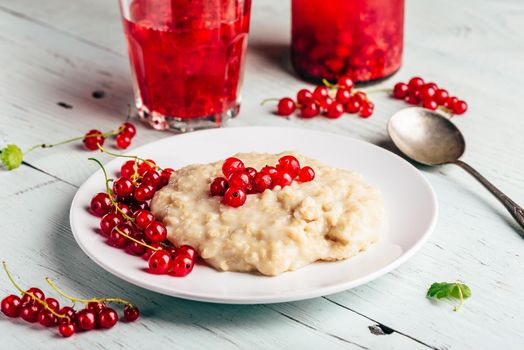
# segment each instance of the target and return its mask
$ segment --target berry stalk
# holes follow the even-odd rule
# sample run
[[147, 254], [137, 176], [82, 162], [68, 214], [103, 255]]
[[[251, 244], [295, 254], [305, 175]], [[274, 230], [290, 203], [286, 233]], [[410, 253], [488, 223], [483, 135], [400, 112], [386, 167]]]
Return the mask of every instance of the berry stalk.
[[124, 305], [133, 307], [134, 305], [128, 301], [125, 300], [120, 298], [102, 298], [82, 299], [73, 297], [66, 294], [53, 283], [50, 278], [46, 277], [46, 282], [60, 295], [74, 303], [79, 302], [87, 305], [88, 303], [93, 302], [102, 303], [113, 302], [118, 303]]

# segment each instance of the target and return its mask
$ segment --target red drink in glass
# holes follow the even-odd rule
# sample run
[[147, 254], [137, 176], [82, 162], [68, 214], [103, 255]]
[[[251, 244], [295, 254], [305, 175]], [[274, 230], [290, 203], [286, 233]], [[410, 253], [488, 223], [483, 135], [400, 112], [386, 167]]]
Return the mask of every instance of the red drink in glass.
[[173, 129], [185, 131], [194, 129], [219, 126], [238, 113], [240, 104], [239, 91], [241, 85], [249, 25], [251, 0], [121, 0], [124, 29], [128, 44], [128, 48], [131, 64], [137, 109], [141, 118], [155, 128], [160, 130]]
[[336, 81], [341, 75], [347, 75], [351, 77], [357, 82], [366, 82], [386, 77], [397, 71], [401, 66], [403, 44], [404, 0], [292, 0], [292, 58], [295, 69], [303, 78], [314, 81], [325, 79]]

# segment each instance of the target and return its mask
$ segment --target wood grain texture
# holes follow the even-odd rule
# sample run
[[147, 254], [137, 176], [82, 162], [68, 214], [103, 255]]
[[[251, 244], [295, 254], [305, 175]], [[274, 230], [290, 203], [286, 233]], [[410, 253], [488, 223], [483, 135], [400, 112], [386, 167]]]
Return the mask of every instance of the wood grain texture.
[[[40, 170], [24, 166], [15, 172], [0, 171], [0, 228], [3, 238], [0, 253], [25, 284], [42, 284], [45, 276], [55, 276], [65, 289], [79, 295], [106, 294], [126, 296], [142, 307], [145, 315], [139, 323], [116, 326], [112, 331], [81, 335], [63, 342], [53, 332], [0, 318], [0, 336], [9, 340], [10, 348], [47, 348], [140, 349], [156, 345], [160, 348], [253, 348], [446, 349], [522, 349], [524, 342], [524, 300], [520, 295], [524, 287], [523, 234], [498, 202], [461, 169], [450, 166], [435, 169], [421, 168], [437, 192], [441, 211], [435, 234], [415, 257], [395, 271], [375, 281], [355, 289], [327, 297], [293, 303], [251, 306], [227, 306], [184, 301], [141, 290], [106, 273], [83, 254], [71, 237], [67, 211], [76, 188], [97, 168], [85, 160], [90, 154], [73, 145], [32, 153], [25, 161]], [[61, 1], [0, 0], [0, 144], [15, 142], [25, 147], [36, 143], [58, 141], [96, 127], [106, 131], [119, 125], [132, 101], [127, 57], [116, 2], [97, 0]], [[524, 204], [524, 108], [521, 104], [524, 79], [524, 4], [521, 0], [407, 1], [405, 60], [402, 70], [382, 87], [417, 74], [434, 81], [470, 102], [468, 115], [455, 119], [467, 139], [468, 149], [464, 158], [519, 203]], [[390, 115], [405, 105], [382, 95], [372, 95], [377, 108], [373, 118], [363, 120], [349, 116], [336, 120], [287, 120], [271, 115], [271, 108], [258, 106], [263, 98], [289, 95], [305, 84], [293, 75], [288, 56], [289, 34], [289, 1], [255, 1], [241, 115], [230, 125], [276, 125], [320, 129], [359, 138], [388, 147], [385, 125]], [[431, 282], [461, 279], [470, 285], [474, 294], [460, 313], [451, 312], [452, 303], [432, 303], [423, 296]], [[168, 136], [142, 127], [133, 147]], [[382, 324], [394, 331], [386, 335], [373, 335], [367, 327]], [[93, 99], [90, 94], [97, 89], [108, 93], [104, 99]], [[0, 284], [2, 295], [12, 291], [4, 280]], [[63, 102], [74, 107], [67, 110], [56, 103]]]

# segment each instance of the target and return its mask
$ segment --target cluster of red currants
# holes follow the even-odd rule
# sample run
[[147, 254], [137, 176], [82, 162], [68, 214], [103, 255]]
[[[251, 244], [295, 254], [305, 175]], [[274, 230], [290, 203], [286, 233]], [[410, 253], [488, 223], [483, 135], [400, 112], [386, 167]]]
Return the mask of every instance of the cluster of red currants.
[[345, 113], [358, 113], [361, 118], [369, 118], [373, 113], [374, 109], [374, 105], [368, 98], [365, 92], [353, 90], [354, 84], [353, 80], [348, 77], [341, 77], [336, 84], [330, 84], [326, 81], [326, 86], [317, 86], [313, 92], [306, 89], [299, 90], [296, 97], [296, 101], [288, 97], [278, 99], [277, 114], [281, 116], [288, 116], [295, 112], [298, 108], [300, 111], [300, 117], [305, 118], [313, 118], [323, 113], [327, 118], [334, 119], [341, 117]]
[[453, 114], [458, 115], [464, 114], [467, 110], [468, 106], [466, 102], [450, 95], [447, 90], [441, 88], [432, 82], [425, 82], [421, 77], [412, 77], [407, 84], [403, 82], [399, 82], [393, 87], [392, 96], [397, 99], [404, 99], [408, 104], [417, 105], [421, 105], [425, 108], [431, 110], [435, 110], [440, 107], [444, 107], [448, 111]]
[[3, 314], [11, 318], [20, 318], [29, 323], [38, 323], [46, 327], [53, 327], [57, 326], [59, 334], [65, 337], [69, 337], [79, 331], [88, 331], [94, 329], [108, 329], [113, 327], [117, 322], [119, 318], [117, 313], [114, 309], [107, 306], [106, 302], [114, 302], [125, 305], [123, 314], [126, 321], [132, 322], [139, 318], [139, 310], [132, 304], [124, 300], [116, 298], [108, 298], [84, 300], [70, 297], [64, 294], [47, 278], [48, 283], [60, 294], [74, 303], [79, 302], [84, 303], [86, 307], [77, 311], [73, 307], [67, 306], [61, 307], [57, 299], [45, 296], [41, 289], [34, 287], [24, 291], [14, 282], [8, 272], [4, 262], [4, 267], [11, 281], [20, 292], [22, 297], [12, 294], [1, 300], [1, 310]]
[[275, 167], [267, 165], [259, 171], [251, 167], [245, 167], [244, 163], [238, 158], [232, 157], [225, 160], [222, 166], [222, 172], [225, 177], [218, 177], [213, 180], [210, 185], [210, 194], [213, 196], [223, 196], [222, 203], [232, 207], [240, 207], [246, 202], [247, 194], [261, 193], [268, 189], [272, 189], [277, 186], [284, 187], [292, 184], [295, 179], [301, 182], [307, 182], [312, 181], [315, 177], [315, 171], [309, 166], [302, 167], [296, 157], [287, 155], [280, 158], [277, 165]]
[[100, 233], [107, 238], [110, 245], [122, 249], [132, 255], [141, 256], [148, 261], [148, 272], [155, 274], [168, 274], [178, 277], [186, 276], [192, 271], [197, 257], [195, 250], [189, 246], [174, 247], [167, 239], [167, 228], [163, 223], [156, 221], [149, 208], [149, 204], [155, 193], [167, 184], [174, 169], [159, 169], [153, 160], [141, 160], [137, 158], [126, 162], [121, 167], [120, 176], [113, 181], [112, 191], [107, 184], [111, 181], [106, 178], [106, 192], [100, 192], [93, 197], [90, 204], [90, 211], [97, 216], [102, 217], [100, 223]]
[[97, 145], [103, 146], [104, 142], [107, 137], [116, 136], [116, 144], [117, 148], [124, 149], [128, 148], [131, 144], [132, 140], [136, 134], [136, 129], [135, 125], [130, 122], [125, 122], [115, 131], [107, 133], [103, 133], [99, 130], [93, 129], [89, 131], [83, 136], [83, 140], [84, 146], [87, 150], [98, 150], [99, 146]]

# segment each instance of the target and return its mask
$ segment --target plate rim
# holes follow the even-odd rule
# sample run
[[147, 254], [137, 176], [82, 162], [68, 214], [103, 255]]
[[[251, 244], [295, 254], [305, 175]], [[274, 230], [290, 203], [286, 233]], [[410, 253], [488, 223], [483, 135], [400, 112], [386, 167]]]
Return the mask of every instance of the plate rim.
[[[75, 193], [69, 211], [69, 223], [76, 242], [84, 253], [95, 263], [110, 274], [136, 286], [162, 294], [184, 299], [203, 302], [226, 304], [263, 304], [278, 303], [303, 300], [329, 295], [354, 288], [367, 283], [392, 271], [404, 263], [417, 253], [428, 240], [435, 228], [439, 213], [439, 207], [436, 193], [427, 178], [412, 164], [397, 154], [370, 142], [345, 135], [326, 131], [295, 127], [253, 126], [241, 126], [239, 127], [231, 127], [201, 130], [183, 134], [177, 134], [144, 144], [123, 154], [128, 156], [131, 152], [136, 153], [142, 148], [150, 147], [174, 137], [179, 138], [189, 137], [198, 133], [220, 133], [226, 130], [257, 129], [286, 129], [294, 131], [317, 133], [349, 139], [367, 147], [375, 148], [382, 152], [386, 152], [411, 169], [422, 181], [429, 193], [433, 209], [429, 224], [418, 240], [408, 249], [403, 251], [401, 255], [391, 262], [378, 270], [356, 279], [332, 285], [301, 292], [288, 293], [281, 296], [260, 296], [252, 297], [248, 296], [229, 298], [216, 297], [202, 293], [198, 294], [177, 291], [141, 281], [137, 278], [122, 273], [110, 265], [105, 263], [84, 246], [75, 227], [74, 221], [75, 215], [74, 209], [78, 208], [79, 195], [86, 184], [94, 177], [101, 172], [101, 168], [91, 174], [80, 186]], [[118, 161], [118, 159], [113, 159], [103, 165], [105, 166]], [[225, 272], [215, 271], [219, 273]]]

